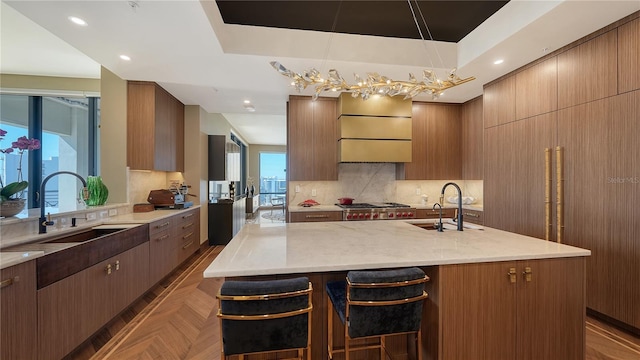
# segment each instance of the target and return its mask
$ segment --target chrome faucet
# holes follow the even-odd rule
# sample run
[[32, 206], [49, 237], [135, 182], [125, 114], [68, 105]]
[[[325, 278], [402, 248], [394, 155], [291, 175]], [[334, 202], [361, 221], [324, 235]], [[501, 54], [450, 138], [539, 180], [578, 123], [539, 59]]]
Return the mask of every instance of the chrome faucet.
[[58, 171], [60, 172], [55, 172], [45, 177], [41, 184], [39, 196], [40, 198], [40, 209], [39, 230], [39, 234], [43, 234], [47, 232], [46, 227], [54, 224], [49, 214], [48, 219], [45, 215], [45, 196], [44, 196], [46, 185], [50, 178], [58, 175], [65, 174], [76, 176], [82, 182], [83, 186], [83, 198], [84, 200], [88, 199], [88, 195], [87, 184], [85, 180], [78, 174], [68, 171]]
[[[460, 187], [456, 184], [452, 182], [449, 182], [444, 185], [442, 189], [440, 198], [440, 202], [443, 203], [444, 199], [444, 195], [446, 188], [450, 185], [454, 186], [456, 188], [458, 196], [458, 201], [457, 224], [457, 230], [459, 231], [463, 231], [463, 222], [462, 199], [462, 193]], [[441, 220], [441, 214], [440, 216], [440, 222]]]

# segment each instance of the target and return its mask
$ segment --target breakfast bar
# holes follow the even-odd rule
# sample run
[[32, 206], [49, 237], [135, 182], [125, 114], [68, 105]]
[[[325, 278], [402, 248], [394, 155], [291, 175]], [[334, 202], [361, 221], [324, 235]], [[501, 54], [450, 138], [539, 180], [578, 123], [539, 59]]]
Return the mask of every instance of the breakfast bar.
[[[324, 286], [328, 281], [343, 279], [348, 270], [393, 268], [415, 266], [422, 268], [431, 280], [427, 284], [428, 297], [424, 310], [422, 347], [425, 359], [473, 358], [478, 359], [519, 358], [584, 359], [585, 337], [585, 262], [591, 251], [485, 227], [470, 226], [458, 232], [453, 224], [445, 224], [444, 232], [438, 232], [429, 226], [433, 220], [412, 220], [407, 221], [292, 223], [282, 225], [266, 224], [248, 224], [240, 231], [204, 272], [205, 278], [270, 279], [304, 275], [309, 277], [314, 289], [313, 305], [312, 359], [325, 359], [327, 339], [326, 321], [328, 314]], [[399, 336], [387, 340], [387, 350], [392, 358], [405, 358], [413, 351], [408, 351], [406, 338]], [[369, 354], [354, 353], [354, 359], [365, 359]]]

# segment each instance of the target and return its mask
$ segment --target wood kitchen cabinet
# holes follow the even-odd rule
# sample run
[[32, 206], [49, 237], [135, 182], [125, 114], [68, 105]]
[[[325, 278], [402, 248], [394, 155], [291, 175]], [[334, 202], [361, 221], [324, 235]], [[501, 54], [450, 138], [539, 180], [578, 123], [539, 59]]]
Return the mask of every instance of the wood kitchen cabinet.
[[442, 104], [413, 102], [412, 109], [412, 162], [400, 164], [396, 167], [398, 179], [407, 180], [436, 180], [461, 179], [461, 163], [462, 159], [461, 146], [461, 138], [462, 126], [460, 105], [454, 104]]
[[33, 260], [0, 270], [0, 359], [23, 359], [28, 360], [37, 358], [37, 312], [35, 311], [37, 303], [36, 292], [36, 267], [35, 260]]
[[88, 268], [38, 290], [38, 302], [37, 306], [39, 347], [38, 345], [39, 359], [58, 359], [62, 358], [94, 333], [148, 289], [149, 285], [149, 243], [146, 242], [129, 250], [100, 262]]
[[484, 224], [483, 217], [483, 211], [479, 210], [465, 209], [463, 207], [463, 219], [465, 223], [467, 222], [482, 225]]
[[[438, 219], [440, 215], [439, 209], [434, 210], [432, 209], [417, 209], [415, 219]], [[452, 208], [442, 208], [442, 219], [451, 219], [455, 217], [456, 209]]]
[[[432, 280], [426, 286], [430, 297], [447, 306], [437, 308], [428, 302], [426, 311], [431, 315], [430, 321], [423, 323], [423, 344], [427, 359], [485, 359], [489, 360], [504, 359], [543, 359], [554, 360], [585, 359], [585, 258], [561, 258], [557, 259], [529, 260], [440, 266], [437, 270], [431, 269], [426, 270]], [[440, 334], [438, 339], [433, 338], [434, 334]]]
[[618, 27], [618, 92], [623, 93], [629, 91], [640, 89], [640, 57], [637, 56], [640, 52], [640, 18]]
[[461, 175], [463, 180], [483, 180], [483, 102], [482, 95], [463, 104], [461, 110], [461, 165]]
[[342, 221], [343, 217], [343, 211], [304, 211], [302, 212], [289, 212], [289, 222], [293, 223], [298, 222], [312, 222], [335, 221]]
[[158, 220], [149, 224], [150, 260], [149, 270], [150, 276], [150, 283], [155, 284], [162, 279], [188, 258], [199, 248], [200, 242], [200, 209], [192, 209], [190, 210], [184, 210], [176, 215]]
[[134, 170], [184, 171], [184, 105], [156, 83], [150, 82], [128, 81], [127, 87], [127, 165]]
[[296, 96], [290, 96], [287, 111], [287, 176], [289, 181], [307, 181], [338, 180], [338, 137], [337, 114], [337, 100], [333, 98], [324, 98], [320, 97], [314, 101], [310, 97]]
[[244, 197], [238, 197], [236, 201], [231, 202], [215, 203], [208, 204], [208, 231], [209, 245], [226, 245], [241, 229], [244, 226], [246, 218], [246, 201]]

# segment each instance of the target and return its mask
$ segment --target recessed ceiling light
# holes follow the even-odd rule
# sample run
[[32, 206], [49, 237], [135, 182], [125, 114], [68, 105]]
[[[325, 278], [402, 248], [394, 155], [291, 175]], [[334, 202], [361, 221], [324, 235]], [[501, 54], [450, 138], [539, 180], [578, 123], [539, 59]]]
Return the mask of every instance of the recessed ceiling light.
[[244, 104], [250, 104], [251, 103], [250, 100], [244, 100]]
[[505, 61], [503, 59], [499, 59], [493, 62], [495, 63], [493, 64], [497, 65], [501, 64]]
[[69, 16], [68, 19], [72, 22], [78, 25], [82, 26], [86, 26], [88, 25], [86, 21], [80, 18], [73, 16]]
[[120, 57], [121, 59], [126, 61], [130, 61], [132, 59], [129, 56], [125, 55], [120, 55]]

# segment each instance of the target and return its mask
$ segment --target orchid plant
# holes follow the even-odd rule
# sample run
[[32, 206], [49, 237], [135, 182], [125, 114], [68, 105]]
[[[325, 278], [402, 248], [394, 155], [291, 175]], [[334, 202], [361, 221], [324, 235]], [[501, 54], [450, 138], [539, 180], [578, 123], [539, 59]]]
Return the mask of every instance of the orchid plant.
[[[29, 139], [24, 136], [18, 138], [15, 142], [12, 142], [11, 147], [4, 149], [0, 149], [0, 152], [4, 154], [9, 154], [16, 151], [19, 156], [17, 171], [17, 181], [9, 183], [5, 185], [1, 175], [0, 178], [0, 202], [11, 200], [21, 199], [24, 193], [24, 191], [28, 186], [28, 182], [23, 180], [22, 169], [22, 158], [25, 152], [29, 150], [35, 150], [40, 148], [40, 141], [37, 139]], [[7, 131], [0, 129], [0, 140], [3, 140], [7, 133]]]

